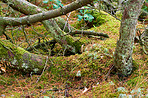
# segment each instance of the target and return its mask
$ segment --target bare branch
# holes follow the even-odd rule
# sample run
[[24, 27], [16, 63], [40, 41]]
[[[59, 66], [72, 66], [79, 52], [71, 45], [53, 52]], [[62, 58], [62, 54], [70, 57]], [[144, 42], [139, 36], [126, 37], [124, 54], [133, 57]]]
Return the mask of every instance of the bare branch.
[[[35, 9], [39, 11], [39, 12], [43, 12], [42, 13], [34, 14], [35, 15], [26, 16], [19, 18], [13, 18], [5, 17], [1, 18], [6, 21], [4, 21], [6, 25], [16, 26], [21, 25], [33, 23], [49, 19], [57, 17], [62, 15], [66, 15], [66, 14], [79, 8], [88, 4], [92, 2], [94, 0], [77, 0], [73, 2], [65, 6], [64, 6], [61, 8], [56, 9], [45, 12], [46, 11], [42, 11], [42, 9]], [[24, 0], [16, 0], [14, 1], [23, 2], [21, 3], [27, 6], [28, 4], [28, 2]], [[8, 3], [8, 1], [2, 0], [3, 2]], [[11, 1], [9, 1], [10, 5], [11, 3]], [[10, 6], [14, 7], [15, 6], [11, 5]], [[16, 7], [15, 8], [16, 10]]]
[[[84, 36], [85, 35], [88, 35], [101, 36], [108, 38], [110, 37], [107, 35], [107, 34], [95, 32], [93, 31], [83, 31]], [[82, 32], [81, 30], [75, 30], [71, 32], [70, 35], [79, 34], [83, 33]]]

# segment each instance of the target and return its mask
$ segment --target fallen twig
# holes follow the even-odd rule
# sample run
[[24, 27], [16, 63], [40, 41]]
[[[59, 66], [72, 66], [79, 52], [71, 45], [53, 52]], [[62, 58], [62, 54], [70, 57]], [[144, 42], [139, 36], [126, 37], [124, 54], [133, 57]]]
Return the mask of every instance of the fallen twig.
[[37, 83], [40, 79], [44, 72], [46, 68], [48, 59], [48, 57], [47, 55], [45, 65], [43, 70], [41, 74], [38, 78], [36, 82]]
[[[107, 35], [107, 34], [95, 32], [93, 31], [88, 31], [84, 30], [83, 33], [85, 35], [91, 35], [98, 36], [102, 36], [108, 38], [110, 37]], [[70, 35], [79, 34], [81, 34], [83, 32], [81, 30], [75, 30], [71, 32]]]

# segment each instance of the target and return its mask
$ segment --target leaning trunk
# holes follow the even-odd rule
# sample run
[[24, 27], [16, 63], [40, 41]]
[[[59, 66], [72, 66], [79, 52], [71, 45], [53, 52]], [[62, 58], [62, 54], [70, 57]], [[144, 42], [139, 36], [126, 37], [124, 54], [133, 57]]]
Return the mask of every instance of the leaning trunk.
[[144, 1], [145, 0], [129, 0], [125, 5], [124, 3], [124, 8], [123, 15], [121, 23], [120, 32], [120, 36], [118, 42], [117, 40], [117, 44], [115, 54], [114, 63], [116, 70], [117, 68], [118, 74], [118, 75], [123, 76], [127, 76], [131, 74], [133, 68], [132, 61], [133, 46], [134, 42], [135, 35], [136, 29], [137, 20], [140, 13], [141, 8]]

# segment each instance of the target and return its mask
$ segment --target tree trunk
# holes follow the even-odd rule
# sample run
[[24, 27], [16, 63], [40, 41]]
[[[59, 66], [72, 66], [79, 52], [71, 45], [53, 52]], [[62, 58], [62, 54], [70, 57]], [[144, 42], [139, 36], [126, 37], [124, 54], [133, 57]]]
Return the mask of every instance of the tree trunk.
[[0, 40], [0, 59], [1, 59], [6, 62], [10, 62], [9, 65], [10, 67], [19, 68], [17, 69], [24, 71], [22, 72], [28, 73], [33, 72], [31, 73], [36, 73], [40, 74], [42, 71], [42, 70], [44, 67], [46, 61], [45, 56], [40, 55], [36, 55], [29, 52], [20, 47], [18, 47], [13, 44], [9, 41], [8, 40], [6, 41]]
[[127, 0], [129, 1], [125, 4], [124, 5], [124, 9], [121, 23], [120, 32], [119, 41], [118, 39], [115, 53], [114, 57], [115, 55], [114, 62], [115, 68], [117, 69], [119, 77], [120, 76], [124, 76], [122, 77], [130, 75], [132, 72], [133, 67], [132, 63], [132, 59], [133, 47], [135, 35], [137, 20], [141, 10], [142, 5], [144, 1], [145, 0]]

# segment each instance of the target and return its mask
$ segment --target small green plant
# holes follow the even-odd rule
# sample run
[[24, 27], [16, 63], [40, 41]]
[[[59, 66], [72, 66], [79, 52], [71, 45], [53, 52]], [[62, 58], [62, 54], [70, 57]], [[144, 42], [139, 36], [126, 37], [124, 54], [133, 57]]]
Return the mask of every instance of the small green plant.
[[[53, 4], [53, 8], [56, 9], [63, 6], [64, 5], [60, 2], [62, 1], [56, 0], [52, 0], [54, 1], [55, 4]], [[53, 1], [51, 0], [49, 0], [51, 1]]]
[[[144, 4], [142, 7], [143, 10], [147, 12], [148, 12], [148, 7], [145, 5], [147, 4]], [[146, 3], [148, 3], [148, 0], [145, 0], [145, 3]]]
[[144, 21], [142, 20], [147, 21], [148, 9], [148, 5], [147, 7], [148, 1], [148, 0], [145, 0], [145, 4], [143, 4], [141, 13], [138, 20], [140, 21]]
[[[52, 4], [54, 9], [56, 9], [63, 6], [64, 5], [60, 2], [62, 1], [56, 0], [43, 0], [43, 2], [42, 0], [43, 4], [48, 4], [49, 1], [55, 3], [53, 4]], [[52, 6], [50, 5], [48, 5], [48, 7], [45, 8], [50, 8]]]
[[77, 21], [78, 19], [78, 22], [77, 22], [75, 27], [78, 28], [76, 27], [81, 27], [81, 24], [85, 24], [86, 25], [86, 29], [89, 28], [96, 26], [98, 26], [106, 22], [105, 18], [106, 20], [106, 15], [104, 14], [100, 11], [95, 9], [96, 10], [92, 9], [94, 10], [88, 10], [87, 7], [84, 7], [84, 10], [80, 10], [79, 13], [79, 15], [77, 15], [78, 17]]
[[[62, 1], [56, 0], [49, 0], [52, 1], [56, 4], [53, 4], [53, 8], [56, 9], [63, 6], [64, 5], [60, 2]], [[48, 0], [44, 0], [43, 3], [46, 4], [50, 1]]]
[[48, 0], [44, 0], [43, 3], [46, 4], [48, 3]]
[[86, 10], [80, 10], [80, 12], [78, 12], [82, 15], [77, 15], [78, 17], [78, 19], [76, 20], [81, 21], [83, 19], [85, 21], [87, 21], [92, 22], [94, 18], [94, 16], [93, 16], [88, 12], [91, 11], [84, 8], [90, 8], [86, 6], [83, 8]]

